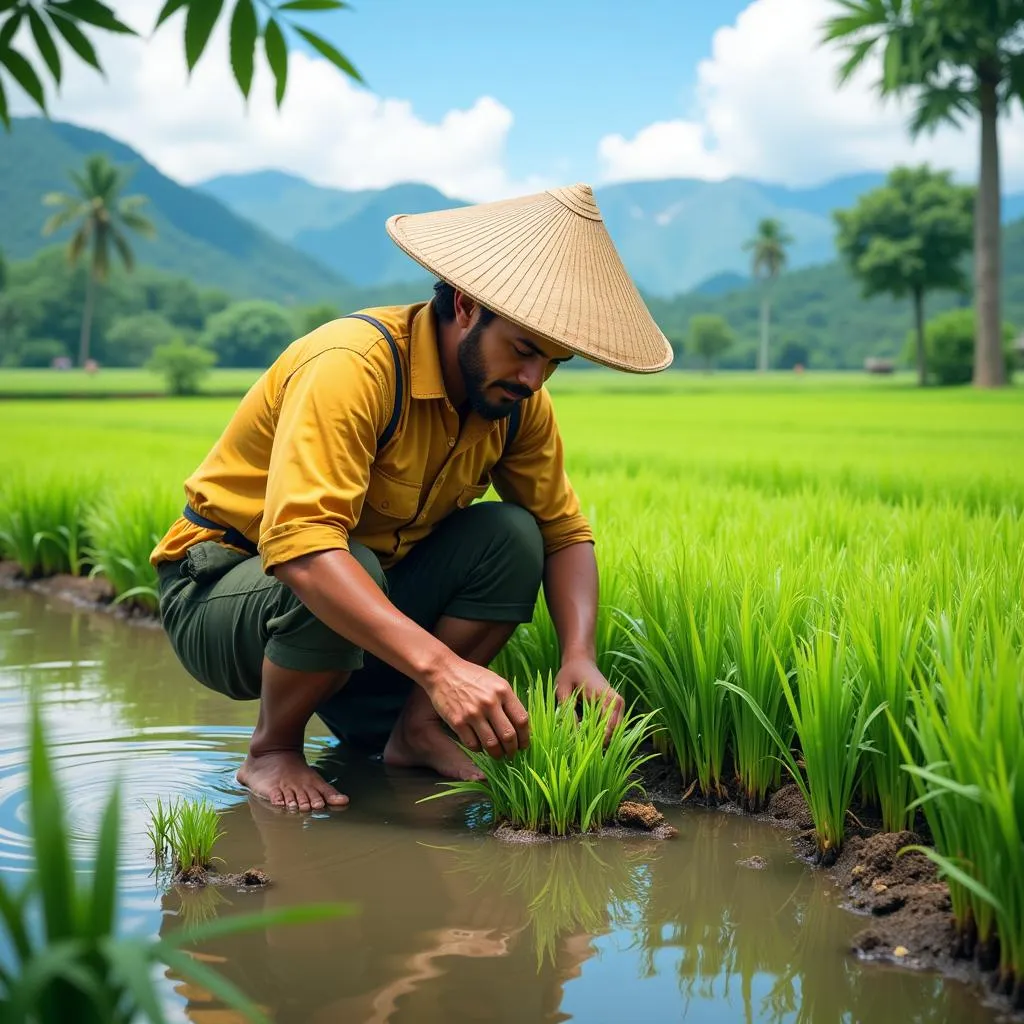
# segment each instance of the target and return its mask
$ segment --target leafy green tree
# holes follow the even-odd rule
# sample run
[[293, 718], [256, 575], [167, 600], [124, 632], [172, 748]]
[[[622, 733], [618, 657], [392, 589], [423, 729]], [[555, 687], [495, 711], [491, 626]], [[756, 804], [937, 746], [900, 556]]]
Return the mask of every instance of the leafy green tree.
[[[960, 385], [970, 383], [972, 379], [974, 341], [976, 330], [976, 310], [969, 308], [961, 308], [946, 311], [929, 320], [925, 329], [925, 344], [928, 362], [929, 378], [939, 385]], [[1014, 358], [1012, 343], [1016, 333], [1012, 324], [1003, 323], [1001, 333], [1001, 348], [1007, 380], [1012, 379]], [[908, 336], [908, 348], [917, 343], [915, 335], [913, 340]]]
[[157, 346], [147, 364], [148, 368], [163, 375], [167, 384], [168, 392], [173, 395], [180, 396], [197, 394], [203, 380], [209, 373], [216, 361], [216, 355], [202, 346], [186, 343], [182, 338], [176, 338], [171, 342]]
[[127, 175], [100, 153], [87, 158], [83, 173], [70, 172], [76, 191], [72, 193], [48, 193], [43, 200], [45, 205], [58, 207], [57, 212], [44, 224], [43, 233], [47, 235], [66, 227], [75, 227], [67, 249], [69, 262], [74, 266], [88, 252], [88, 269], [86, 294], [82, 317], [79, 350], [79, 365], [84, 365], [89, 356], [89, 345], [96, 286], [108, 278], [111, 265], [111, 247], [116, 250], [126, 270], [130, 271], [134, 265], [134, 256], [128, 241], [127, 231], [133, 231], [148, 237], [155, 235], [155, 226], [140, 210], [147, 200], [141, 195], [121, 197]]
[[1019, 0], [834, 0], [842, 11], [826, 23], [825, 39], [846, 44], [848, 56], [839, 73], [843, 83], [874, 53], [882, 56], [882, 73], [876, 84], [881, 95], [909, 94], [917, 105], [909, 125], [913, 136], [946, 122], [957, 124], [976, 114], [980, 119], [980, 168], [974, 240], [975, 303], [979, 311], [972, 382], [979, 387], [999, 387], [1007, 382], [1001, 348], [1000, 244], [1001, 214], [998, 120], [1016, 100], [1024, 104], [1024, 4]]
[[105, 334], [106, 365], [134, 367], [144, 365], [159, 346], [169, 344], [180, 335], [180, 330], [159, 313], [149, 311], [116, 319]]
[[752, 276], [760, 283], [761, 295], [760, 347], [758, 357], [758, 370], [766, 373], [769, 363], [769, 338], [772, 295], [775, 281], [785, 266], [787, 258], [786, 248], [794, 241], [779, 220], [772, 218], [764, 218], [759, 222], [756, 235], [744, 244], [744, 249], [751, 252]]
[[296, 324], [298, 336], [304, 336], [322, 325], [342, 316], [341, 310], [332, 303], [321, 303], [310, 306], [300, 307], [296, 312]]
[[938, 289], [967, 289], [962, 259], [971, 247], [973, 190], [952, 184], [949, 172], [933, 172], [927, 165], [915, 168], [895, 168], [890, 174], [885, 185], [863, 195], [852, 209], [833, 213], [838, 226], [837, 248], [860, 283], [865, 297], [885, 292], [898, 299], [911, 295], [915, 321], [918, 380], [921, 387], [927, 383], [924, 300], [927, 292]]
[[697, 354], [704, 360], [707, 371], [711, 372], [716, 360], [734, 344], [735, 336], [723, 317], [713, 314], [701, 314], [691, 317], [689, 328], [690, 346], [693, 352]]
[[261, 300], [237, 302], [210, 318], [202, 339], [204, 346], [215, 352], [220, 366], [238, 368], [265, 368], [296, 336], [291, 312], [273, 302]]
[[[165, 0], [154, 25], [139, 32], [117, 16], [117, 10], [129, 18], [135, 0], [121, 0], [115, 6], [98, 0], [0, 0], [0, 13], [7, 16], [0, 24], [0, 68], [26, 92], [43, 113], [47, 113], [44, 77], [60, 87], [64, 64], [70, 52], [103, 74], [94, 44], [97, 32], [146, 37], [159, 30], [172, 15], [185, 9], [183, 38], [187, 66], [190, 73], [204, 53], [218, 21], [229, 16], [225, 0]], [[295, 32], [320, 54], [354, 80], [363, 82], [358, 70], [332, 44], [292, 19], [296, 13], [339, 10], [348, 6], [341, 0], [235, 0], [230, 13], [229, 61], [238, 89], [248, 99], [259, 43], [276, 83], [276, 105], [281, 105], [287, 88], [289, 50], [284, 28]], [[37, 53], [32, 59], [14, 46], [13, 39], [23, 23], [29, 27]], [[9, 131], [11, 126], [3, 79], [0, 75], [0, 119]]]

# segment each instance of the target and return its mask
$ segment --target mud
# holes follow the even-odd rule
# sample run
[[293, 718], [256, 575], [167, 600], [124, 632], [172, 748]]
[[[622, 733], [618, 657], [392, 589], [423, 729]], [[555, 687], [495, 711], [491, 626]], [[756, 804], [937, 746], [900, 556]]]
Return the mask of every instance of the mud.
[[575, 831], [563, 836], [556, 836], [543, 832], [526, 828], [516, 828], [507, 823], [500, 823], [491, 834], [502, 843], [527, 845], [553, 843], [568, 840], [582, 836], [626, 839], [641, 836], [646, 838], [665, 839], [672, 838], [678, 834], [678, 830], [666, 822], [663, 815], [651, 804], [625, 800], [618, 809], [614, 823], [587, 832]]
[[107, 613], [121, 620], [143, 626], [159, 628], [160, 622], [156, 613], [138, 605], [129, 603], [117, 604], [115, 600], [116, 595], [109, 581], [102, 578], [61, 574], [37, 578], [27, 578], [22, 575], [16, 562], [0, 559], [0, 587], [13, 590], [24, 589], [86, 610]]
[[263, 888], [271, 883], [270, 877], [261, 869], [253, 867], [237, 873], [222, 873], [199, 866], [194, 866], [177, 873], [172, 880], [172, 884], [194, 888], [209, 886], [222, 886], [240, 889], [256, 887]]

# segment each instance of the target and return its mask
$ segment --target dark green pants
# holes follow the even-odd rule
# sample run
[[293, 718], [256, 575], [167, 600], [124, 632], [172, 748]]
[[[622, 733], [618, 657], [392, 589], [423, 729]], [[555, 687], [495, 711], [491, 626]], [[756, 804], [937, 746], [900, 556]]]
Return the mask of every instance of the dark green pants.
[[[233, 565], [207, 579], [190, 577], [188, 560], [159, 565], [160, 614], [172, 647], [186, 670], [202, 684], [235, 700], [259, 699], [263, 657], [284, 668], [308, 671], [353, 670], [351, 678], [341, 690], [316, 710], [320, 718], [341, 740], [361, 746], [382, 747], [411, 689], [413, 681], [329, 629], [308, 610], [284, 584], [262, 571], [260, 558], [240, 556]], [[454, 513], [394, 567], [384, 571], [370, 549], [353, 542], [350, 550], [399, 610], [430, 632], [443, 614], [476, 621], [525, 623], [531, 619], [542, 578], [544, 556], [541, 535], [531, 514], [514, 504], [484, 502]], [[210, 548], [215, 563], [227, 549]]]

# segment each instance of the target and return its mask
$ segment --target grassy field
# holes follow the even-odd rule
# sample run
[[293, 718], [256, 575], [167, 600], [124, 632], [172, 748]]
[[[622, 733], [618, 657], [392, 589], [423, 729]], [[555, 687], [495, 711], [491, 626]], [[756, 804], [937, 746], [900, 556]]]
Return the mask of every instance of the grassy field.
[[[92, 374], [78, 369], [59, 371], [48, 369], [0, 369], [0, 399], [43, 395], [62, 396], [118, 395], [127, 394], [162, 395], [166, 391], [165, 382], [160, 375], [143, 369], [104, 369]], [[243, 393], [259, 375], [259, 370], [215, 369], [202, 385], [205, 392], [218, 394]]]
[[[602, 669], [640, 707], [655, 711], [659, 747], [676, 760], [685, 785], [708, 802], [730, 795], [752, 810], [788, 777], [802, 787], [813, 816], [819, 854], [827, 862], [842, 847], [851, 806], [874, 808], [892, 831], [914, 825], [923, 813], [936, 846], [929, 851], [948, 873], [955, 919], [969, 948], [999, 950], [1002, 989], [1024, 988], [1024, 704], [1024, 390], [917, 389], [904, 380], [842, 375], [665, 375], [649, 378], [568, 372], [551, 381], [571, 476], [594, 527], [603, 582], [598, 652]], [[147, 559], [155, 541], [181, 509], [183, 479], [200, 461], [236, 407], [237, 398], [7, 401], [0, 409], [0, 553], [18, 560], [26, 573], [98, 571], [124, 596], [152, 607], [155, 578]], [[558, 668], [557, 641], [542, 599], [531, 624], [519, 629], [495, 666], [520, 682]]]

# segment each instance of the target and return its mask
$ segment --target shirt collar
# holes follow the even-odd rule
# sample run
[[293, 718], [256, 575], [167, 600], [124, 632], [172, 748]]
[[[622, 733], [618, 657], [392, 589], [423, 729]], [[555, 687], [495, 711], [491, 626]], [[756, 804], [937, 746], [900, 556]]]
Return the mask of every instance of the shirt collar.
[[447, 399], [440, 359], [439, 346], [432, 304], [428, 302], [415, 314], [412, 325], [410, 349], [410, 392], [413, 399]]

